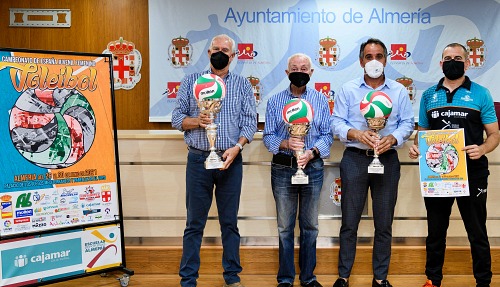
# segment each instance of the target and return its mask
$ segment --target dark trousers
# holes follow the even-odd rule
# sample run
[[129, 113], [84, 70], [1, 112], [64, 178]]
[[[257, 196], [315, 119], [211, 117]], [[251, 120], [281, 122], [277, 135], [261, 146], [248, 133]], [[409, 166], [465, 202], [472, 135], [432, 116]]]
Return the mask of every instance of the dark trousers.
[[237, 224], [237, 218], [240, 200], [242, 181], [242, 157], [240, 153], [227, 170], [208, 170], [204, 168], [204, 162], [208, 154], [197, 154], [189, 151], [186, 172], [186, 201], [187, 217], [183, 240], [183, 250], [179, 273], [181, 278], [180, 285], [184, 287], [193, 287], [197, 285], [198, 272], [200, 267], [200, 251], [203, 235], [214, 193], [217, 206], [223, 249], [222, 261], [224, 281], [228, 284], [240, 282], [239, 274], [242, 270], [239, 253], [240, 241], [240, 236]]
[[490, 247], [486, 227], [486, 222], [487, 214], [486, 205], [487, 195], [486, 191], [487, 185], [487, 177], [479, 179], [469, 180], [469, 184], [470, 196], [453, 198], [454, 197], [434, 198], [428, 197], [424, 198], [427, 213], [428, 235], [426, 241], [426, 251], [427, 255], [426, 264], [426, 274], [428, 279], [432, 280], [434, 285], [440, 286], [443, 276], [442, 270], [445, 258], [446, 238], [452, 206], [456, 200], [469, 239], [473, 264], [473, 271], [477, 286], [489, 286], [492, 276]]
[[379, 158], [384, 166], [384, 174], [368, 174], [368, 166], [373, 160], [372, 156], [346, 149], [340, 164], [340, 173], [342, 181], [342, 196], [341, 200], [342, 224], [340, 232], [339, 270], [339, 276], [345, 278], [349, 277], [353, 266], [356, 252], [357, 234], [359, 224], [366, 201], [369, 188], [371, 193], [375, 231], [372, 262], [373, 266], [373, 272], [375, 279], [383, 280], [387, 277], [391, 254], [392, 232], [392, 226], [400, 176], [400, 164], [396, 150], [391, 150], [381, 155]]

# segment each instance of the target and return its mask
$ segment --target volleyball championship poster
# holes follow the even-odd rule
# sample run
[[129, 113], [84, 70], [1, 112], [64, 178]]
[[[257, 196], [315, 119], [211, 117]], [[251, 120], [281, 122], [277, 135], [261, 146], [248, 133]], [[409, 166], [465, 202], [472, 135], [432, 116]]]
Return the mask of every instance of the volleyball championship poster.
[[419, 161], [421, 192], [423, 197], [446, 197], [469, 196], [469, 191], [466, 161], [466, 153], [462, 150], [465, 145], [464, 129], [447, 129], [445, 130], [430, 130], [418, 132], [418, 137], [420, 156]]
[[0, 202], [1, 206], [0, 225], [0, 238], [26, 233], [32, 233], [75, 226], [115, 221], [119, 211], [117, 179], [115, 132], [113, 115], [110, 59], [110, 55], [0, 49], [0, 170]]

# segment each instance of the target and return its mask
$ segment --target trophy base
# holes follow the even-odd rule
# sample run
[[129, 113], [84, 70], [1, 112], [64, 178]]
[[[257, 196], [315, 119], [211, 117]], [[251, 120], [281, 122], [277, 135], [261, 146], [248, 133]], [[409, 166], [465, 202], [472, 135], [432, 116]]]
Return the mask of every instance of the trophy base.
[[384, 174], [384, 166], [382, 165], [369, 165], [368, 168], [368, 173], [371, 174]]
[[294, 184], [308, 184], [308, 176], [306, 175], [293, 175], [291, 179], [291, 183]]
[[211, 162], [207, 161], [204, 163], [205, 169], [219, 169], [223, 167], [224, 163], [225, 162], [219, 161], [221, 162]]
[[206, 170], [207, 169], [219, 169], [223, 167], [224, 163], [218, 155], [213, 151], [212, 151], [206, 159], [204, 165]]

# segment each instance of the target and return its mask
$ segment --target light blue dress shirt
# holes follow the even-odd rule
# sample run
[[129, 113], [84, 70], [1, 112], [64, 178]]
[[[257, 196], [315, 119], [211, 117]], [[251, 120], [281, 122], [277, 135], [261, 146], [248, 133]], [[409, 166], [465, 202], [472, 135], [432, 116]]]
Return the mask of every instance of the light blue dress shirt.
[[347, 134], [350, 129], [369, 130], [365, 119], [360, 111], [360, 103], [367, 93], [375, 90], [385, 92], [390, 98], [393, 105], [392, 112], [387, 121], [385, 128], [378, 132], [383, 137], [392, 134], [398, 142], [394, 148], [400, 148], [408, 139], [414, 130], [414, 114], [407, 90], [403, 85], [393, 80], [386, 78], [384, 83], [375, 89], [367, 85], [363, 77], [359, 77], [344, 84], [335, 98], [334, 111], [332, 117], [332, 128], [335, 134], [346, 147], [354, 147], [362, 149], [371, 149], [371, 147], [354, 140], [348, 140]]

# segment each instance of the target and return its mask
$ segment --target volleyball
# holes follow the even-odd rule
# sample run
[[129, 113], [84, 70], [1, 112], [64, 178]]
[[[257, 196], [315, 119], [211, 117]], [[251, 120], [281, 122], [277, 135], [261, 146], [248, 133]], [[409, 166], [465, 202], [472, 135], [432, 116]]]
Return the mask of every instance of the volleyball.
[[385, 118], [389, 117], [392, 111], [392, 102], [389, 96], [383, 92], [379, 91], [372, 91], [368, 93], [363, 99], [360, 104], [360, 110], [362, 114], [365, 118], [374, 118], [385, 117]]
[[298, 99], [293, 99], [287, 102], [283, 109], [283, 114], [282, 114], [284, 121], [290, 124], [300, 124], [311, 123], [313, 120], [314, 111], [310, 103], [306, 100], [296, 98]]
[[226, 87], [224, 81], [218, 76], [214, 74], [204, 74], [197, 79], [193, 86], [194, 95], [198, 101], [213, 100], [221, 100], [225, 97], [226, 93]]

